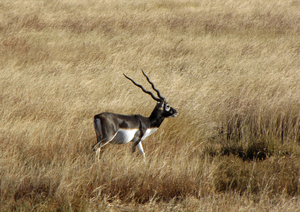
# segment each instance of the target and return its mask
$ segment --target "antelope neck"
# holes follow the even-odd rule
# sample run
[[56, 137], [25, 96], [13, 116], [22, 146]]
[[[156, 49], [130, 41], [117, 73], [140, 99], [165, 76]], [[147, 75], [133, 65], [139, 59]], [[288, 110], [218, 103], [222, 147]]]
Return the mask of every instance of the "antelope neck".
[[165, 117], [164, 118], [161, 114], [161, 111], [154, 110], [150, 116], [149, 118], [150, 124], [151, 127], [149, 128], [158, 128], [161, 124], [163, 121]]

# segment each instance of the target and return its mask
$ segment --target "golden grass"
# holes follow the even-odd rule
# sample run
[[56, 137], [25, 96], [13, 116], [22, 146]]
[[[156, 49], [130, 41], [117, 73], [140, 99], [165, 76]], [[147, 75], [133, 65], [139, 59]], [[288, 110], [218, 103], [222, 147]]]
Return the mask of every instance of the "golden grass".
[[[0, 6], [0, 99], [1, 103], [0, 116], [0, 173], [1, 211], [48, 211], [53, 210], [70, 211], [237, 211], [297, 211], [300, 203], [300, 118], [299, 114], [300, 84], [299, 38], [300, 30], [299, 1], [191, 1], [181, 0], [137, 1], [103, 1], [54, 0], [50, 1], [1, 1]], [[118, 113], [149, 115], [156, 103], [121, 75], [125, 73], [150, 89], [139, 69], [144, 69], [156, 86], [179, 113], [178, 117], [165, 120], [159, 130], [143, 142], [147, 160], [146, 167], [139, 154], [130, 155], [130, 144], [118, 146], [108, 145], [102, 153], [102, 161], [98, 163], [91, 148], [96, 141], [92, 120], [95, 114], [106, 111]]]

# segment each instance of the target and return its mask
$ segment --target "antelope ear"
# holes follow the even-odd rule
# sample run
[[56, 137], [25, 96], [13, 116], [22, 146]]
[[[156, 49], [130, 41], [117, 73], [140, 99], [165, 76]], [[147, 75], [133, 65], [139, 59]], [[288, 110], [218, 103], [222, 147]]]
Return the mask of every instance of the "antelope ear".
[[163, 109], [164, 105], [164, 103], [162, 102], [157, 102], [157, 106], [161, 109]]

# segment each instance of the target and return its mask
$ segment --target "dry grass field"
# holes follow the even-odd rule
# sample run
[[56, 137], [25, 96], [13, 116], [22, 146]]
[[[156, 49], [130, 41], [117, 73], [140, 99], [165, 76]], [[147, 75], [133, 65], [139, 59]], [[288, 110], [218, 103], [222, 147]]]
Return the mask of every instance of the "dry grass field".
[[[86, 0], [1, 0], [0, 5], [0, 172], [0, 211], [300, 211], [300, 13], [300, 0], [237, 1], [215, 0], [130, 0], [126, 1]], [[150, 86], [141, 73], [142, 68], [168, 101], [180, 114], [175, 118], [166, 119], [158, 131], [143, 141], [146, 158], [146, 166], [138, 152], [130, 155], [131, 145], [107, 145], [102, 152], [100, 163], [96, 161], [92, 146], [96, 141], [93, 125], [93, 115], [105, 111], [126, 114], [141, 114], [148, 117], [157, 103], [123, 76], [123, 72], [150, 90]]]

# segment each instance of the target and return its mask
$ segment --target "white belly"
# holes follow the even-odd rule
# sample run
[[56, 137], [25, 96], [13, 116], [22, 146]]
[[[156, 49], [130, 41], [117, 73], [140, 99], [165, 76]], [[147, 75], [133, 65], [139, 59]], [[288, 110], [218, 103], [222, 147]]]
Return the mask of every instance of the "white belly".
[[131, 129], [127, 130], [123, 129], [119, 129], [116, 135], [112, 141], [110, 142], [113, 144], [124, 144], [129, 142], [133, 139], [135, 134], [138, 130], [136, 129]]
[[[125, 144], [133, 140], [133, 139], [135, 135], [138, 130], [139, 129], [119, 129], [116, 135], [112, 141], [110, 142], [113, 144]], [[150, 128], [152, 129], [147, 129], [144, 135], [141, 139], [142, 142], [146, 137], [147, 137], [154, 133], [158, 128]]]

